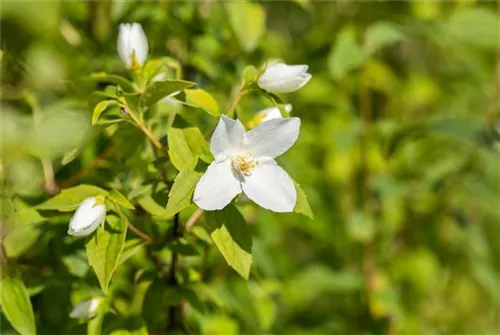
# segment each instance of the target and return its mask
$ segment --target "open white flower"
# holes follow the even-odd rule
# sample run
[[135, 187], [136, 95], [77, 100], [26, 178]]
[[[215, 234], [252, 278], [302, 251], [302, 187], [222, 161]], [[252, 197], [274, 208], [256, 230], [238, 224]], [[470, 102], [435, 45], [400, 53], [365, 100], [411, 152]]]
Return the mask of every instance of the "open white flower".
[[284, 63], [276, 63], [270, 64], [268, 63], [264, 72], [258, 79], [258, 85], [265, 90], [272, 93], [287, 93], [296, 91], [306, 85], [308, 81], [312, 78], [311, 74], [307, 73], [308, 67], [307, 65], [288, 65]]
[[70, 314], [70, 318], [77, 319], [88, 319], [92, 318], [97, 315], [97, 310], [100, 304], [103, 299], [101, 298], [93, 298], [93, 299], [85, 301], [80, 303], [74, 307]]
[[148, 51], [148, 41], [140, 23], [124, 23], [120, 25], [118, 37], [117, 48], [119, 56], [129, 69], [137, 65], [142, 66], [147, 59]]
[[[262, 116], [262, 119], [259, 121], [262, 122], [274, 119], [279, 119], [283, 118], [280, 109], [277, 107], [270, 107], [265, 109], [264, 109], [257, 113], [257, 115]], [[285, 107], [284, 105], [285, 109], [289, 114], [292, 110], [292, 106], [291, 104], [286, 104]]]
[[291, 212], [295, 207], [297, 196], [293, 180], [289, 176], [282, 168], [278, 166], [274, 159], [288, 150], [296, 141], [299, 135], [300, 123], [300, 118], [274, 119], [261, 123], [251, 130], [246, 132], [241, 122], [222, 116], [211, 139], [211, 151], [215, 158], [196, 186], [193, 199], [198, 206], [205, 210], [216, 210], [221, 209], [228, 205], [234, 197], [242, 192], [249, 198], [262, 207], [277, 212]]
[[75, 236], [85, 236], [90, 234], [95, 231], [98, 226], [104, 221], [106, 214], [106, 209], [105, 205], [101, 204], [96, 205], [97, 197], [91, 197], [84, 200], [79, 206], [72, 218], [69, 225], [68, 234]]

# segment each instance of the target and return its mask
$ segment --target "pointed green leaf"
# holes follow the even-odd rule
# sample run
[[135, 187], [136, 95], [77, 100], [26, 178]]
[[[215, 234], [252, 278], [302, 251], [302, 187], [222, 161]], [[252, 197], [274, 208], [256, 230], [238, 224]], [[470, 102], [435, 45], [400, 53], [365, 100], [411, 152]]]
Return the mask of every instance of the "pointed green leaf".
[[310, 206], [307, 199], [307, 195], [305, 193], [301, 188], [300, 185], [294, 182], [297, 193], [297, 201], [294, 210], [294, 212], [305, 215], [311, 219], [313, 219], [314, 215]]
[[36, 334], [35, 320], [32, 307], [27, 290], [23, 282], [18, 279], [6, 277], [0, 281], [0, 302], [3, 313], [14, 329], [15, 329], [22, 335], [32, 335]]
[[141, 207], [147, 212], [152, 215], [158, 217], [158, 218], [167, 219], [169, 218], [167, 214], [168, 214], [165, 208], [157, 203], [151, 196], [147, 195], [143, 197], [138, 201], [138, 202]]
[[86, 250], [89, 262], [89, 263], [93, 268], [102, 289], [106, 293], [113, 273], [118, 265], [119, 259], [124, 246], [127, 224], [125, 219], [111, 215], [106, 216], [106, 222], [97, 229], [95, 233], [90, 236], [86, 242]]
[[93, 110], [92, 119], [91, 123], [94, 125], [96, 124], [101, 114], [109, 107], [118, 105], [118, 102], [115, 100], [105, 100], [98, 103]]
[[57, 210], [62, 212], [66, 212], [75, 210], [79, 205], [82, 201], [89, 197], [101, 195], [106, 196], [108, 192], [96, 186], [90, 185], [82, 184], [80, 185], [62, 190], [59, 194], [41, 204], [37, 205], [36, 208], [40, 210]]
[[211, 236], [215, 244], [229, 265], [239, 273], [244, 278], [248, 280], [252, 262], [252, 234], [250, 228], [241, 214], [233, 205], [229, 205], [222, 210], [216, 211], [209, 211], [205, 212], [206, 223]]
[[130, 209], [134, 209], [134, 207], [128, 200], [125, 196], [116, 190], [112, 189], [107, 196], [108, 199], [117, 204], [126, 208]]
[[147, 86], [140, 99], [139, 104], [139, 108], [149, 107], [153, 105], [165, 97], [175, 92], [183, 90], [194, 86], [197, 83], [181, 80], [165, 80], [161, 81], [156, 81]]
[[260, 4], [254, 2], [244, 1], [233, 1], [226, 3], [230, 24], [237, 38], [239, 43], [246, 52], [251, 52], [257, 47], [265, 31], [266, 25], [266, 13]]
[[120, 265], [126, 261], [140, 250], [146, 243], [145, 241], [138, 238], [136, 239], [127, 240], [124, 245], [123, 249], [120, 255], [120, 257], [118, 261], [118, 265]]
[[185, 89], [184, 92], [186, 96], [186, 104], [194, 107], [201, 108], [209, 114], [215, 116], [220, 116], [220, 112], [218, 104], [211, 94], [201, 89]]
[[118, 85], [124, 90], [128, 92], [132, 92], [136, 90], [133, 83], [122, 77], [117, 75], [105, 73], [104, 72], [100, 72], [98, 73], [94, 73], [90, 75], [90, 79], [98, 82], [109, 83]]
[[175, 179], [171, 190], [169, 194], [169, 199], [166, 208], [168, 218], [172, 216], [189, 206], [192, 202], [192, 198], [196, 185], [203, 174], [196, 172], [193, 167], [188, 166], [181, 170]]
[[207, 163], [211, 162], [212, 158], [208, 144], [198, 128], [191, 127], [182, 129], [174, 128], [170, 128], [167, 133], [169, 152], [170, 157], [173, 165], [180, 171], [187, 165], [192, 163], [194, 159], [198, 157]]

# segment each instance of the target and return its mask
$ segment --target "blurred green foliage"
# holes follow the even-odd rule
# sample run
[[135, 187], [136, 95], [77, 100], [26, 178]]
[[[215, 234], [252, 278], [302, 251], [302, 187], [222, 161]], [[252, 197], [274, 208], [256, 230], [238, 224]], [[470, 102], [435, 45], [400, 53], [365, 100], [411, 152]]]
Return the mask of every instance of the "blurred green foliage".
[[[39, 334], [85, 334], [87, 325], [68, 318], [71, 310], [78, 302], [102, 294], [85, 257], [84, 241], [66, 235], [70, 215], [34, 208], [60, 189], [84, 183], [120, 190], [135, 206], [135, 224], [149, 234], [162, 237], [171, 226], [161, 219], [166, 202], [160, 191], [151, 196], [162, 162], [155, 161], [144, 135], [126, 123], [91, 126], [90, 93], [106, 86], [88, 75], [100, 72], [128, 75], [115, 51], [119, 22], [141, 22], [149, 40], [151, 57], [168, 57], [180, 61], [183, 79], [196, 82], [216, 98], [216, 106], [227, 107], [240, 84], [245, 66], [279, 58], [290, 64], [308, 64], [314, 79], [299, 92], [282, 97], [294, 106], [292, 115], [302, 118], [301, 136], [295, 146], [278, 161], [300, 183], [314, 212], [314, 220], [297, 214], [277, 214], [247, 204], [240, 207], [253, 235], [251, 276], [248, 283], [229, 268], [202, 227], [197, 225], [184, 236], [185, 242], [152, 250], [129, 238], [109, 287], [113, 311], [89, 321], [88, 332], [95, 335], [102, 321], [102, 334], [165, 334], [169, 306], [182, 305], [185, 329], [195, 334], [495, 334], [500, 332], [500, 162], [498, 121], [500, 109], [499, 57], [500, 37], [498, 3], [474, 1], [436, 2], [318, 2], [314, 1], [218, 2], [209, 0], [198, 2], [4, 1], [1, 6], [2, 95], [1, 150], [3, 272], [22, 278], [2, 282], [2, 291], [10, 284], [24, 306], [29, 293]], [[202, 134], [210, 134], [218, 120], [194, 107], [160, 103], [149, 119], [157, 137], [164, 141], [171, 113], [180, 113], [176, 122], [201, 125]], [[186, 287], [172, 287], [159, 278], [154, 260], [167, 265], [173, 249], [181, 255], [179, 264]], [[270, 103], [263, 96], [247, 95], [238, 107], [238, 116], [246, 122]], [[16, 333], [10, 327], [31, 335], [33, 327], [29, 322], [23, 326], [2, 322], [2, 333]], [[2, 293], [2, 317], [16, 312], [6, 302], [11, 296]], [[196, 209], [192, 204], [180, 217], [184, 223]]]

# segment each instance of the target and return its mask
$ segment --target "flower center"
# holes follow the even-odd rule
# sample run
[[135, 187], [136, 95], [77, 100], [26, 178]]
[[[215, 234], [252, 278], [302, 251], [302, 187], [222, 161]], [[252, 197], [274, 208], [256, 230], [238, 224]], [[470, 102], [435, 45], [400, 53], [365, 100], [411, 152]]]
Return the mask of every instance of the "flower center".
[[251, 174], [251, 170], [255, 168], [257, 164], [256, 160], [254, 160], [253, 156], [250, 152], [245, 154], [237, 155], [232, 158], [232, 162], [235, 169], [242, 174], [248, 176]]

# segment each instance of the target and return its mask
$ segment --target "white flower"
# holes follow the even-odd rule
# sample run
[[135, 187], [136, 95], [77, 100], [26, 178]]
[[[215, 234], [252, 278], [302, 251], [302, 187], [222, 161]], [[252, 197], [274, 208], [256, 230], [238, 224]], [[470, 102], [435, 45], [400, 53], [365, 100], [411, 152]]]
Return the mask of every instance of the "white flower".
[[300, 127], [300, 119], [296, 117], [284, 119], [274, 119], [261, 123], [251, 130], [246, 132], [241, 122], [222, 116], [211, 139], [211, 151], [215, 158], [196, 186], [193, 201], [201, 208], [205, 210], [216, 210], [221, 209], [228, 205], [234, 197], [242, 192], [249, 198], [262, 207], [277, 212], [291, 212], [295, 207], [297, 196], [293, 180], [289, 176], [273, 159], [285, 152], [297, 141]]
[[93, 299], [85, 301], [80, 303], [74, 307], [70, 314], [70, 318], [79, 319], [88, 319], [92, 318], [97, 315], [97, 310], [102, 300], [101, 298], [93, 298]]
[[125, 24], [120, 24], [117, 47], [119, 56], [129, 69], [137, 65], [141, 66], [144, 64], [148, 54], [148, 41], [140, 23], [123, 23]]
[[[257, 113], [257, 115], [262, 116], [262, 119], [259, 121], [262, 122], [274, 119], [279, 119], [283, 118], [280, 109], [277, 107], [269, 107]], [[291, 104], [286, 104], [285, 107], [284, 105], [285, 109], [289, 114], [292, 110], [292, 106]]]
[[308, 67], [307, 65], [288, 65], [284, 63], [278, 63], [270, 64], [268, 63], [264, 72], [258, 79], [258, 85], [265, 90], [272, 93], [287, 93], [296, 91], [306, 85], [308, 81], [312, 78], [311, 74], [307, 73]]
[[95, 231], [98, 226], [104, 221], [106, 214], [106, 210], [105, 205], [101, 204], [96, 205], [96, 197], [91, 197], [84, 200], [79, 206], [72, 218], [69, 225], [68, 234], [75, 236], [85, 236], [90, 234]]

